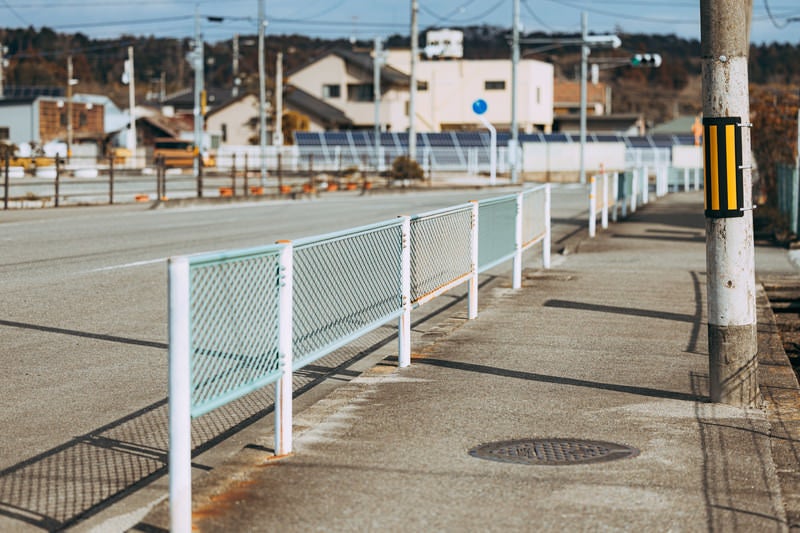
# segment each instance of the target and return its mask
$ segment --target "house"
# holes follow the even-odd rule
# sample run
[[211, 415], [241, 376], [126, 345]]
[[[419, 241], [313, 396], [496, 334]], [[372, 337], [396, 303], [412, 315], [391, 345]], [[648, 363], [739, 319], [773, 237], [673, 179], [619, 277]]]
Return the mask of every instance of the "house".
[[249, 145], [254, 137], [258, 136], [258, 125], [259, 103], [258, 96], [252, 93], [245, 93], [214, 107], [206, 114], [205, 121], [206, 132], [210, 138], [210, 148], [216, 150], [221, 145]]
[[[643, 115], [635, 113], [615, 114], [611, 112], [611, 88], [603, 83], [587, 83], [586, 100], [586, 131], [602, 134], [644, 135], [646, 131], [645, 122]], [[580, 81], [558, 79], [554, 83], [554, 111], [553, 130], [559, 132], [576, 133], [580, 131]]]
[[38, 90], [17, 91], [11, 86], [5, 89], [5, 97], [0, 100], [0, 140], [18, 145], [28, 143], [40, 146], [55, 141], [66, 141], [68, 122], [67, 115], [68, 109], [72, 107], [71, 120], [74, 141], [87, 140], [102, 142], [105, 138], [105, 106], [72, 98], [71, 105], [61, 90], [46, 88]]
[[[421, 58], [416, 64], [417, 86], [414, 123], [416, 130], [433, 132], [483, 129], [482, 122], [472, 110], [472, 102], [479, 98], [485, 99], [489, 106], [485, 116], [497, 129], [509, 129], [511, 124], [511, 65], [509, 60], [466, 60], [462, 59], [430, 60]], [[340, 111], [352, 124], [353, 129], [372, 129], [375, 123], [374, 84], [374, 60], [369, 52], [337, 49], [330, 51], [306, 65], [288, 74], [291, 84], [298, 89]], [[528, 59], [520, 61], [518, 68], [518, 103], [517, 116], [520, 129], [525, 132], [550, 131], [553, 120], [553, 66], [547, 63]], [[380, 68], [381, 83], [380, 128], [385, 131], [405, 131], [409, 129], [410, 77], [411, 54], [409, 50], [388, 50], [384, 56], [385, 64]]]

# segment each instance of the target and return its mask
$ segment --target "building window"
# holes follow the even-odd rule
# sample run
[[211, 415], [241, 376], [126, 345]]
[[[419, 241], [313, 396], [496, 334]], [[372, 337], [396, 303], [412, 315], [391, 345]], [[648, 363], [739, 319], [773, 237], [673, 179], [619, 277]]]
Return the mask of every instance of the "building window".
[[350, 84], [347, 86], [348, 92], [348, 100], [356, 102], [369, 102], [374, 100], [373, 84]]
[[418, 81], [417, 84], [417, 90], [423, 92], [428, 90], [428, 82], [426, 81]]
[[492, 81], [485, 81], [485, 90], [505, 90], [505, 81], [490, 80]]
[[336, 84], [327, 84], [323, 86], [323, 98], [340, 98], [341, 96], [340, 85]]
[[59, 120], [60, 126], [65, 127], [67, 126], [67, 117], [66, 113], [62, 111], [59, 116]]
[[228, 138], [228, 131], [227, 124], [223, 123], [222, 125], [221, 123], [221, 138], [222, 142], [227, 142]]
[[87, 113], [83, 111], [79, 113], [79, 127], [84, 127], [88, 124], [88, 120]]
[[9, 140], [10, 136], [10, 128], [8, 127], [0, 127], [0, 141], [5, 141]]

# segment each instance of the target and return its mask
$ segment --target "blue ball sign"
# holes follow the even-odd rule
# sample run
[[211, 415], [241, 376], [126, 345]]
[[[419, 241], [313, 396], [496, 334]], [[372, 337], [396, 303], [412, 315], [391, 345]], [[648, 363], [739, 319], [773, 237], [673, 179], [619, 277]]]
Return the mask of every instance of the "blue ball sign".
[[472, 107], [475, 114], [480, 115], [484, 114], [487, 110], [488, 106], [486, 101], [483, 99], [478, 99], [473, 102]]

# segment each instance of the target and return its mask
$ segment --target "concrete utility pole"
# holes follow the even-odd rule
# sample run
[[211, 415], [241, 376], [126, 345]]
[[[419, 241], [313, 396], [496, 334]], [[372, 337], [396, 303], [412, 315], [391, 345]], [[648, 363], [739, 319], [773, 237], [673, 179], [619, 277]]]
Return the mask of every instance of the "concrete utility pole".
[[519, 163], [518, 159], [519, 149], [518, 120], [517, 115], [518, 113], [517, 104], [518, 67], [520, 59], [520, 44], [519, 40], [520, 28], [520, 0], [514, 0], [512, 12], [512, 62], [511, 85], [511, 140], [508, 147], [509, 153], [509, 162], [511, 179], [512, 185], [518, 182]]
[[267, 139], [266, 116], [266, 98], [265, 75], [265, 23], [265, 9], [264, 4], [265, 0], [258, 0], [258, 64], [259, 86], [259, 135], [260, 157], [260, 178], [261, 186], [266, 186], [267, 173], [266, 166], [266, 145]]
[[416, 109], [417, 81], [416, 65], [419, 53], [418, 46], [418, 0], [412, 0], [411, 5], [411, 47], [410, 70], [409, 125], [409, 157], [412, 161], [416, 161], [416, 129], [415, 125]]
[[373, 78], [374, 106], [374, 138], [376, 168], [380, 168], [380, 148], [381, 118], [380, 114], [381, 104], [381, 69], [383, 56], [382, 43], [381, 38], [376, 36], [374, 39]]
[[234, 33], [232, 41], [232, 75], [233, 81], [232, 94], [233, 98], [238, 97], [240, 81], [239, 76], [239, 33]]
[[[194, 120], [194, 141], [195, 149], [200, 155], [202, 151], [203, 118], [202, 111], [202, 98], [204, 87], [204, 47], [200, 21], [199, 8], [196, 6], [195, 13], [194, 42], [194, 51], [192, 55], [194, 71], [194, 106], [193, 110]], [[199, 157], [194, 157], [193, 168], [194, 177], [198, 177], [200, 173], [199, 162]]]
[[588, 181], [586, 179], [585, 162], [585, 155], [587, 120], [587, 66], [590, 49], [587, 44], [588, 30], [588, 17], [586, 12], [582, 12], [581, 17], [581, 33], [582, 37], [581, 54], [581, 69], [580, 92], [580, 152], [579, 173], [580, 183], [584, 184]]
[[134, 68], [134, 50], [133, 46], [128, 46], [128, 60], [126, 64], [128, 76], [128, 81], [130, 120], [129, 136], [127, 146], [131, 152], [132, 162], [136, 162], [137, 141], [135, 91]]
[[8, 53], [8, 48], [0, 43], [0, 99], [5, 98], [4, 91], [4, 71], [7, 65], [7, 61], [4, 56]]
[[283, 105], [283, 53], [278, 51], [276, 59], [275, 92], [275, 110], [273, 124], [274, 122], [273, 144], [279, 147], [284, 144], [284, 139], [282, 127]]
[[71, 157], [71, 150], [73, 142], [73, 122], [72, 117], [73, 107], [72, 88], [74, 84], [73, 81], [73, 66], [72, 55], [70, 54], [67, 58], [67, 104], [66, 119], [67, 137], [66, 142], [67, 154], [66, 152], [67, 161], [70, 161]]
[[748, 64], [752, 0], [700, 0], [705, 166], [708, 316], [710, 395], [712, 401], [743, 407], [755, 407], [759, 394], [757, 379], [757, 343], [752, 205], [751, 149], [749, 122]]

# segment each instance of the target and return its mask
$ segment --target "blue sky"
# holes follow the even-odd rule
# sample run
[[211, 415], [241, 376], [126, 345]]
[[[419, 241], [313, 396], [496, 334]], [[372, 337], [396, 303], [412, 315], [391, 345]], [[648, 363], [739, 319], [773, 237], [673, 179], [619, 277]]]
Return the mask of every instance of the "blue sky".
[[[205, 39], [212, 42], [229, 39], [234, 33], [255, 34], [259, 0], [0, 0], [0, 24], [5, 27], [47, 26], [61, 32], [80, 32], [98, 38], [114, 37], [124, 34], [184, 37], [193, 33], [195, 8], [203, 16], [202, 29]], [[619, 32], [676, 34], [683, 37], [699, 39], [699, 0], [521, 0], [521, 19], [526, 31], [576, 32], [580, 30], [581, 11], [587, 11], [590, 31], [597, 33]], [[370, 40], [375, 37], [409, 33], [411, 0], [265, 0], [265, 10], [268, 23], [267, 34], [297, 33], [325, 38], [348, 37]], [[434, 26], [488, 24], [511, 27], [513, 0], [419, 0], [419, 28]], [[800, 2], [796, 0], [753, 0], [754, 6], [751, 39], [755, 43], [779, 41], [800, 44]], [[224, 17], [223, 22], [207, 22], [206, 16]]]

